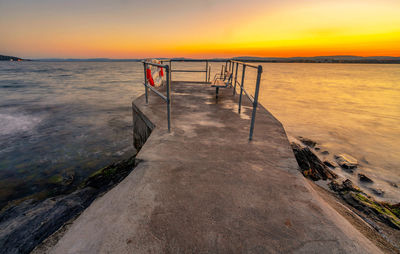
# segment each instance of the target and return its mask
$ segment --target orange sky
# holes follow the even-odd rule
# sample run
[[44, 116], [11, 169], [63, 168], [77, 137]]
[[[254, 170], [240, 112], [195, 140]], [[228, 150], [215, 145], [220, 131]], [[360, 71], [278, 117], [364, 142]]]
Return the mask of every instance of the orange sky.
[[217, 1], [159, 0], [114, 0], [0, 0], [0, 54], [13, 55], [28, 58], [63, 57], [74, 58], [104, 57], [115, 58], [168, 57], [218, 57], [241, 56], [264, 56], [279, 57], [329, 55], [353, 55], [370, 56], [383, 55], [400, 56], [400, 0], [265, 0], [221, 0]]

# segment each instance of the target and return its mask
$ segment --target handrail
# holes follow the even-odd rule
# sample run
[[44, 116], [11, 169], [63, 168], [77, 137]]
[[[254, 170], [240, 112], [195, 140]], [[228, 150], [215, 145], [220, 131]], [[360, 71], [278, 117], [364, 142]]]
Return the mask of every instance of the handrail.
[[[169, 65], [171, 72], [179, 72], [184, 73], [182, 72], [192, 73], [196, 73], [194, 72], [200, 73], [204, 72], [205, 74], [205, 83], [208, 83], [210, 79], [211, 68], [209, 65], [209, 60], [207, 59], [165, 59], [160, 61], [163, 63], [165, 62], [169, 62]], [[206, 63], [205, 70], [174, 70], [172, 67], [172, 62], [204, 62]]]
[[[161, 98], [166, 101], [167, 105], [167, 110], [168, 128], [168, 132], [172, 131], [171, 130], [171, 121], [170, 117], [171, 109], [170, 111], [171, 105], [170, 86], [171, 78], [170, 80], [171, 75], [171, 71], [169, 65], [165, 65], [143, 61], [142, 62], [144, 66], [144, 80], [145, 92], [146, 104], [148, 104], [148, 89], [149, 89], [159, 96]], [[162, 68], [165, 68], [166, 72], [166, 96], [161, 93], [153, 87], [147, 84], [147, 74], [146, 70], [148, 65], [155, 66]]]
[[248, 67], [251, 67], [256, 69], [260, 66], [250, 64], [243, 62], [235, 60], [227, 60], [233, 63], [237, 63], [245, 65]]
[[[209, 60], [190, 59], [182, 60], [177, 60], [172, 59], [168, 60], [162, 60], [161, 63], [168, 62], [170, 64], [158, 64], [145, 61], [141, 61], [144, 65], [144, 74], [145, 80], [144, 85], [145, 89], [146, 103], [148, 103], [148, 88], [161, 98], [166, 101], [167, 105], [168, 131], [171, 132], [171, 121], [170, 117], [171, 105], [171, 72], [205, 72], [205, 79], [206, 83], [210, 81], [211, 72], [211, 68], [209, 65]], [[223, 66], [222, 65], [221, 75], [223, 75], [227, 72], [231, 73], [232, 77], [230, 81], [230, 84], [234, 83], [233, 93], [235, 96], [237, 84], [240, 89], [238, 111], [239, 115], [241, 113], [242, 99], [243, 92], [253, 105], [249, 136], [249, 140], [251, 141], [253, 137], [256, 113], [258, 105], [258, 100], [261, 78], [263, 70], [262, 65], [254, 65], [234, 60], [227, 60]], [[167, 92], [166, 96], [161, 93], [156, 89], [148, 84], [146, 70], [148, 65], [155, 66], [166, 69], [166, 88]], [[257, 69], [257, 76], [254, 97], [249, 93], [248, 93], [244, 87], [245, 76], [247, 67], [249, 67]], [[173, 70], [171, 66], [171, 62], [206, 62], [206, 66], [205, 70]], [[242, 67], [241, 82], [238, 81], [238, 73], [239, 65], [243, 66]]]
[[[253, 108], [250, 128], [249, 137], [250, 142], [253, 137], [254, 128], [255, 122], [256, 112], [258, 105], [258, 100], [261, 78], [263, 70], [262, 66], [258, 64], [258, 66], [238, 61], [234, 60], [228, 60], [225, 64], [225, 70], [227, 71], [229, 70], [232, 74], [235, 71], [233, 94], [234, 96], [236, 93], [236, 86], [239, 85], [240, 91], [238, 106], [238, 113], [241, 113], [242, 98], [243, 92], [253, 105]], [[246, 71], [246, 67], [257, 68], [257, 76], [255, 92], [254, 97], [249, 94], [244, 87], [245, 75]], [[242, 65], [242, 73], [241, 82], [237, 81], [239, 65]]]

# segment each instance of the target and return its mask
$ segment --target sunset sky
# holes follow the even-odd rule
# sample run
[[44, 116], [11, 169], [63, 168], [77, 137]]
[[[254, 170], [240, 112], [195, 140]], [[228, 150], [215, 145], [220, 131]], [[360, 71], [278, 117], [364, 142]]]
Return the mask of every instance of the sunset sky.
[[117, 58], [168, 57], [204, 57], [257, 56], [279, 57], [328, 55], [393, 56], [400, 56], [400, 0], [218, 0], [201, 0], [197, 1], [181, 0], [9, 0], [0, 0], [0, 54], [11, 55], [28, 58], [46, 58], [50, 57], [83, 58], [102, 57]]

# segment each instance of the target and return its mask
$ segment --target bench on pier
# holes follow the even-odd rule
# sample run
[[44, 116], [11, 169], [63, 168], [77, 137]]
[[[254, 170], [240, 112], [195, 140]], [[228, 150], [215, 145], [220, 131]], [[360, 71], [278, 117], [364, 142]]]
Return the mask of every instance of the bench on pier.
[[216, 98], [218, 98], [219, 88], [225, 88], [232, 87], [232, 72], [227, 71], [227, 72], [224, 73], [224, 75], [216, 75], [213, 82], [211, 86], [216, 88]]

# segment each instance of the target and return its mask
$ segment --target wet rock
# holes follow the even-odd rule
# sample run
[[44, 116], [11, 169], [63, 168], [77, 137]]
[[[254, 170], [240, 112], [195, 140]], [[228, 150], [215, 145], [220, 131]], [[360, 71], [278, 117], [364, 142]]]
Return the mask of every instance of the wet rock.
[[63, 172], [62, 177], [62, 185], [67, 186], [72, 184], [74, 180], [75, 176], [75, 172], [72, 170], [67, 170]]
[[356, 159], [349, 155], [345, 154], [338, 154], [340, 155], [335, 155], [335, 158], [337, 162], [342, 168], [350, 170], [357, 168], [358, 164], [358, 162]]
[[360, 174], [359, 172], [358, 177], [361, 182], [369, 183], [373, 183], [373, 180], [371, 179], [367, 176], [361, 173]]
[[333, 181], [327, 185], [332, 189], [332, 190], [339, 193], [344, 192], [352, 191], [355, 192], [359, 192], [361, 191], [359, 187], [354, 184], [351, 180], [347, 179], [343, 181], [341, 182], [343, 183], [336, 182], [338, 181]]
[[323, 155], [329, 155], [329, 152], [326, 150], [325, 150], [320, 153]]
[[325, 160], [323, 163], [327, 166], [331, 168], [336, 168], [336, 165], [338, 165], [334, 162], [329, 160]]
[[353, 192], [347, 192], [342, 195], [343, 200], [345, 200], [348, 204], [367, 215], [368, 215], [377, 220], [379, 220], [392, 227], [396, 229], [400, 230], [400, 220], [394, 212], [383, 203], [380, 203], [376, 201], [371, 197], [366, 194], [361, 192], [357, 193]]
[[303, 136], [299, 136], [298, 138], [303, 144], [312, 148], [314, 148], [316, 145], [318, 143], [310, 139], [302, 137]]
[[115, 163], [111, 165], [101, 169], [92, 174], [83, 184], [83, 186], [88, 186], [93, 187], [97, 189], [103, 189], [108, 188], [116, 183], [120, 182], [124, 177], [129, 174], [137, 163], [134, 156], [129, 159], [122, 161], [118, 163]]
[[369, 164], [369, 162], [365, 157], [364, 155], [361, 159], [362, 162], [366, 164]]
[[96, 191], [92, 188], [86, 188], [74, 192], [68, 195], [48, 199], [42, 202], [35, 202], [31, 200], [24, 201], [17, 206], [9, 208], [0, 215], [0, 246], [2, 246], [0, 253], [28, 253], [38, 244], [60, 227], [65, 222], [78, 214], [93, 201]]
[[341, 183], [337, 181], [333, 180], [329, 185], [330, 189], [337, 193], [345, 202], [356, 209], [369, 217], [374, 220], [378, 220], [396, 229], [400, 229], [400, 204], [396, 204], [382, 203], [377, 201], [370, 196], [363, 192], [351, 181], [351, 180], [347, 179]]
[[375, 195], [379, 196], [383, 196], [385, 192], [381, 189], [371, 188], [370, 189]]
[[351, 181], [352, 180], [346, 179], [347, 180], [343, 181], [342, 186], [343, 184], [343, 190], [347, 191], [351, 191], [360, 192], [360, 188]]
[[[126, 160], [113, 164], [98, 171], [92, 175], [81, 185], [79, 189], [72, 193], [45, 199], [44, 201], [35, 201], [31, 199], [10, 207], [0, 213], [0, 254], [5, 253], [28, 253], [50, 235], [60, 228], [64, 223], [77, 215], [87, 207], [100, 194], [106, 191], [119, 182], [130, 173], [137, 163], [134, 156]], [[74, 175], [69, 171], [59, 175], [52, 176], [49, 181], [52, 186], [63, 186], [63, 184], [70, 184], [74, 179]]]
[[300, 145], [295, 143], [291, 143], [292, 148], [295, 156], [300, 168], [303, 175], [315, 181], [323, 179], [324, 180], [329, 179], [333, 179], [338, 176], [333, 172], [324, 164], [321, 161], [308, 147], [303, 147]]

